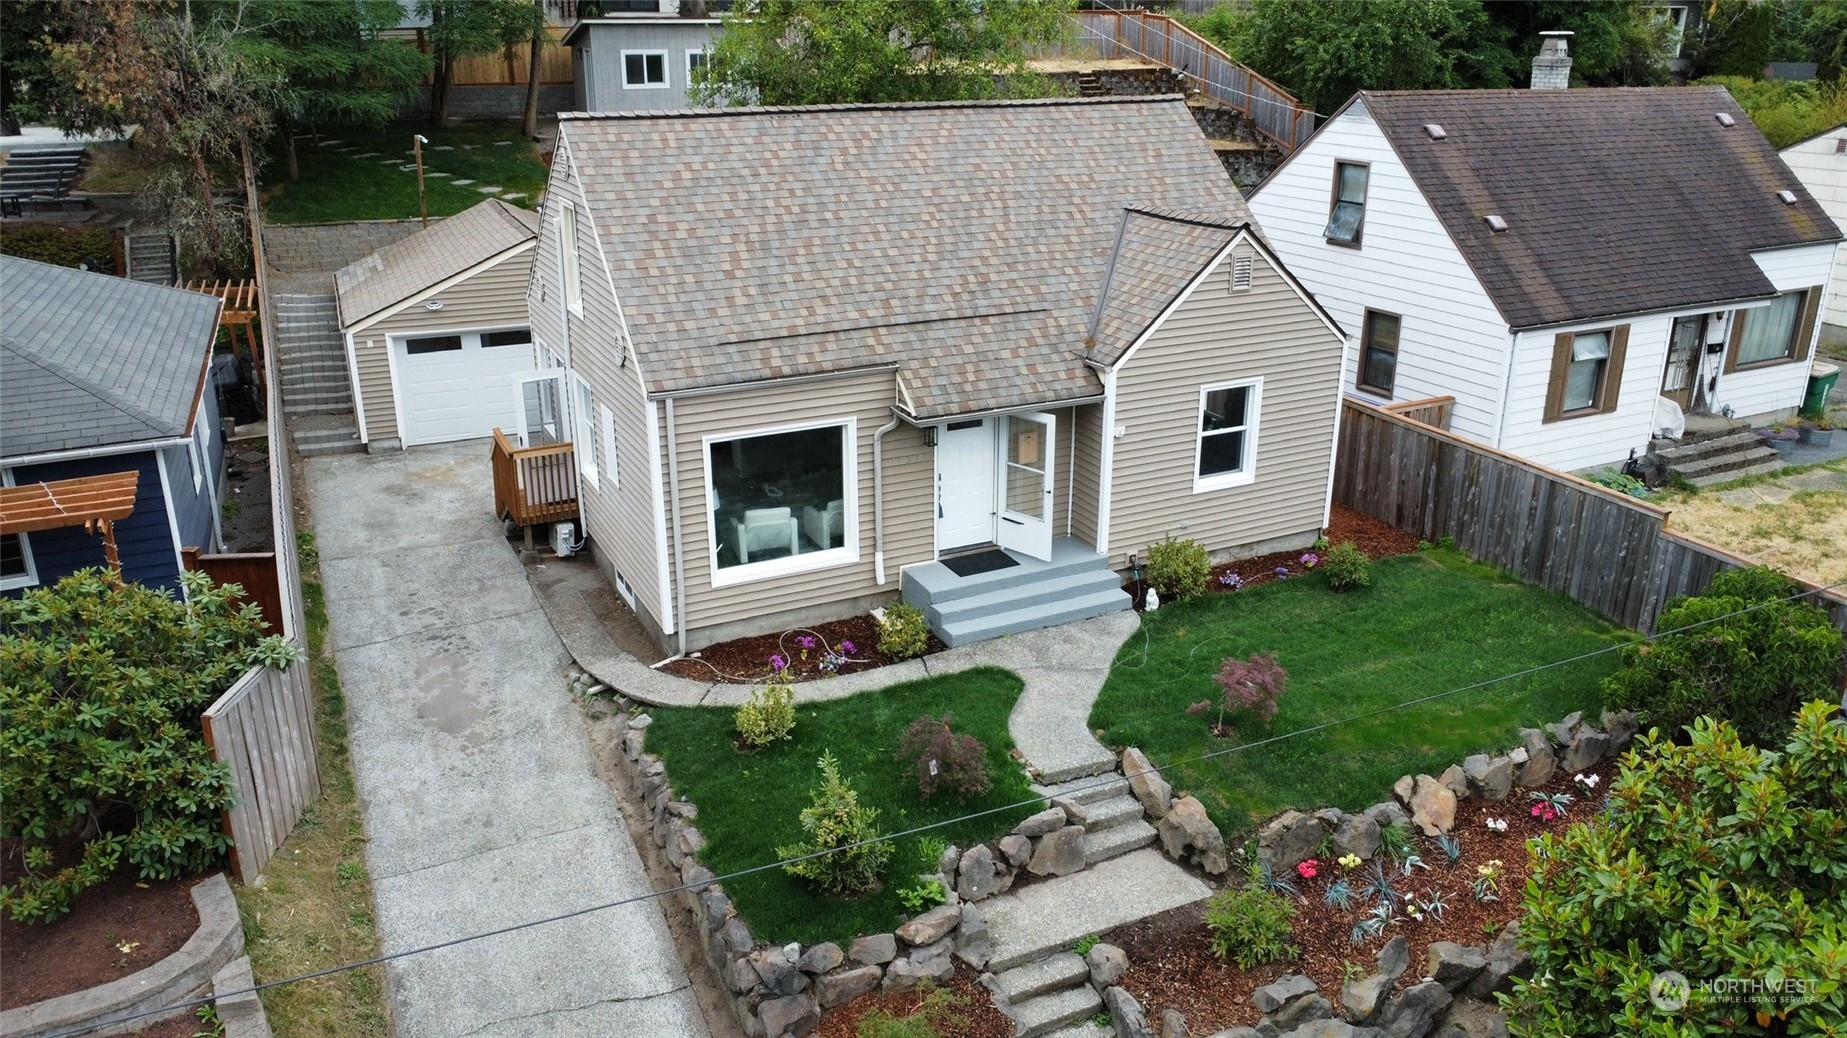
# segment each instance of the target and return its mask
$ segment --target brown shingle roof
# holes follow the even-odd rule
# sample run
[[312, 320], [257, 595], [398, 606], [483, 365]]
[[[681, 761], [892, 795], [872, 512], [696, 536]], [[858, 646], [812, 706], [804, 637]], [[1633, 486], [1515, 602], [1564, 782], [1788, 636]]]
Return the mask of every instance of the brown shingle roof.
[[1117, 362], [1174, 297], [1237, 235], [1242, 225], [1217, 222], [1207, 218], [1156, 210], [1128, 209], [1123, 212], [1121, 232], [1097, 304], [1092, 359], [1109, 366]]
[[335, 276], [342, 327], [350, 327], [536, 236], [538, 215], [494, 198], [488, 200], [340, 269]]
[[[650, 391], [663, 392], [888, 362], [900, 365], [915, 408], [936, 415], [1094, 396], [1099, 384], [1083, 362], [1087, 333], [1125, 206], [1158, 207], [1231, 223], [1248, 219], [1246, 207], [1179, 98], [1114, 98], [579, 115], [561, 116], [561, 135], [584, 186]], [[1149, 291], [1177, 293], [1169, 278], [1156, 276]], [[1125, 295], [1142, 282], [1124, 270]]]
[[[1776, 291], [1748, 255], [1755, 250], [1840, 240], [1840, 232], [1723, 87], [1361, 92], [1359, 98], [1383, 131], [1510, 326], [1524, 328], [1767, 296]], [[1505, 218], [1510, 229], [1491, 233], [1484, 218], [1492, 214]], [[1441, 124], [1447, 139], [1431, 140], [1422, 127]], [[1796, 193], [1797, 204], [1787, 206], [1775, 196], [1784, 189]], [[1727, 112], [1735, 125], [1724, 127], [1714, 115]]]

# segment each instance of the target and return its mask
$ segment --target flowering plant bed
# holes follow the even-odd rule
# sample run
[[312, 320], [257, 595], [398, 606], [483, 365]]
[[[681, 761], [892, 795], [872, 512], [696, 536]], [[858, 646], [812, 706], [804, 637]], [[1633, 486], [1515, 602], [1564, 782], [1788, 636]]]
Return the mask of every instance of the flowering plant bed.
[[[1290, 973], [1314, 979], [1324, 997], [1337, 1004], [1343, 982], [1375, 973], [1374, 958], [1387, 940], [1402, 935], [1410, 942], [1411, 967], [1396, 985], [1401, 989], [1422, 979], [1429, 945], [1440, 940], [1473, 947], [1493, 942], [1522, 914], [1522, 890], [1532, 870], [1528, 841], [1594, 815], [1603, 799], [1604, 780], [1599, 770], [1576, 776], [1561, 773], [1540, 790], [1516, 789], [1505, 801], [1465, 800], [1458, 807], [1453, 835], [1460, 851], [1454, 862], [1437, 839], [1416, 835], [1408, 858], [1397, 858], [1382, 847], [1371, 862], [1343, 861], [1325, 853], [1280, 877], [1296, 891], [1287, 895], [1296, 908], [1291, 940], [1300, 954], [1247, 971], [1212, 955], [1204, 903], [1151, 917], [1104, 935], [1104, 940], [1125, 950], [1132, 966], [1121, 982], [1155, 1018], [1167, 1007], [1182, 1011], [1196, 1034], [1255, 1024], [1260, 1014], [1251, 1001], [1252, 991]], [[1375, 880], [1375, 861], [1399, 899], [1389, 922], [1375, 932], [1368, 926], [1380, 899], [1365, 892]], [[1565, 812], [1543, 810], [1535, 793], [1556, 799]], [[1338, 884], [1346, 887], [1344, 908]]]
[[[801, 682], [879, 668], [899, 661], [881, 654], [878, 622], [864, 615], [787, 631], [720, 642], [661, 666], [663, 672], [697, 680], [758, 685], [780, 669], [784, 681]], [[925, 655], [943, 651], [947, 647], [931, 633]]]
[[[1223, 594], [1291, 578], [1318, 569], [1328, 553], [1319, 548], [1278, 552], [1236, 560], [1214, 566], [1206, 582], [1207, 594]], [[1334, 505], [1323, 537], [1329, 547], [1350, 541], [1369, 559], [1374, 560], [1417, 552], [1421, 543], [1417, 536], [1344, 506]], [[1131, 578], [1122, 587], [1133, 598], [1135, 610], [1145, 607], [1145, 580], [1140, 584]]]

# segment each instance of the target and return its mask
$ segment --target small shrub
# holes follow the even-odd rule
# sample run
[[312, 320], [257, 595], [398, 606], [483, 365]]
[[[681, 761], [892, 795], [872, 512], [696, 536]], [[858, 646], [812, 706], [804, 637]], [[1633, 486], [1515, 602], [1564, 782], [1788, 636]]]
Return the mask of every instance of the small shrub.
[[896, 1015], [882, 1007], [874, 1007], [858, 1020], [855, 1031], [857, 1038], [940, 1038], [939, 1027], [960, 1024], [960, 1015], [956, 1011], [963, 1003], [962, 999], [949, 990], [930, 987], [926, 980], [922, 996], [915, 1007], [903, 1015]]
[[1372, 581], [1370, 560], [1349, 540], [1338, 545], [1328, 552], [1321, 565], [1331, 589], [1337, 592], [1343, 592], [1354, 589], [1369, 587]]
[[947, 893], [941, 880], [933, 876], [919, 876], [917, 880], [899, 889], [897, 893], [898, 900], [908, 914], [915, 915], [947, 902]]
[[1228, 889], [1213, 898], [1206, 908], [1206, 921], [1211, 932], [1210, 949], [1219, 959], [1232, 959], [1241, 969], [1248, 970], [1299, 954], [1299, 949], [1290, 942], [1295, 906], [1288, 898], [1265, 889], [1253, 877], [1251, 882], [1240, 888]]
[[861, 806], [856, 791], [840, 776], [838, 762], [829, 751], [818, 760], [822, 781], [813, 794], [811, 806], [801, 811], [799, 820], [807, 838], [802, 844], [779, 847], [776, 854], [782, 858], [805, 858], [783, 866], [787, 873], [812, 882], [831, 895], [852, 897], [875, 889], [893, 850], [876, 827], [878, 810]]
[[909, 602], [897, 601], [886, 607], [882, 618], [879, 622], [879, 651], [891, 660], [909, 659], [923, 655], [928, 647], [929, 629], [923, 611]]
[[1395, 824], [1382, 828], [1380, 833], [1382, 846], [1395, 861], [1403, 862], [1414, 855], [1414, 842], [1410, 828], [1405, 824]]
[[770, 684], [753, 692], [747, 700], [735, 713], [735, 724], [740, 741], [752, 749], [759, 749], [774, 742], [790, 738], [796, 722], [793, 687], [779, 680], [773, 680]]
[[1087, 956], [1089, 952], [1102, 942], [1099, 935], [1092, 933], [1079, 938], [1073, 948], [1074, 953], [1081, 957]]
[[1279, 700], [1287, 685], [1287, 674], [1277, 661], [1275, 654], [1255, 654], [1246, 660], [1228, 656], [1222, 663], [1220, 670], [1212, 679], [1222, 690], [1222, 710], [1250, 716], [1262, 727], [1267, 727], [1279, 709]]
[[895, 759], [909, 763], [922, 800], [929, 801], [941, 787], [951, 789], [964, 801], [986, 793], [992, 786], [987, 770], [986, 750], [978, 739], [966, 733], [954, 733], [951, 727], [954, 718], [946, 713], [941, 719], [925, 716], [913, 721], [905, 730]]
[[0, 228], [0, 253], [60, 266], [86, 269], [112, 275], [116, 273], [113, 234], [108, 228], [92, 228], [78, 229], [38, 223], [18, 223]]
[[1190, 599], [1204, 593], [1211, 570], [1206, 550], [1200, 542], [1190, 539], [1174, 540], [1170, 538], [1148, 548], [1147, 582], [1166, 600], [1173, 601]]
[[1731, 722], [1745, 742], [1770, 748], [1781, 743], [1800, 702], [1829, 697], [1842, 669], [1843, 639], [1822, 608], [1806, 600], [1783, 601], [1801, 590], [1792, 581], [1770, 569], [1759, 567], [1719, 573], [1700, 596], [1675, 598], [1664, 608], [1657, 626], [1664, 633], [1651, 642], [1623, 648], [1620, 669], [1603, 682], [1606, 703], [1613, 709], [1636, 709], [1646, 723], [1675, 734], [1703, 715]]

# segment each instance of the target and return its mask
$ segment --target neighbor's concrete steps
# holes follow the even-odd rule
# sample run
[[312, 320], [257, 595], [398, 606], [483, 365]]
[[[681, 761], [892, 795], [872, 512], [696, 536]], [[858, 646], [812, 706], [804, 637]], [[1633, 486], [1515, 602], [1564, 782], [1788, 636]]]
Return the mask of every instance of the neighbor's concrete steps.
[[1764, 446], [1754, 432], [1746, 429], [1712, 438], [1683, 443], [1656, 452], [1666, 463], [1670, 473], [1702, 488], [1780, 469], [1786, 464], [1775, 450]]
[[[333, 294], [287, 294], [276, 296], [279, 361], [285, 418], [290, 419], [293, 439], [299, 454], [310, 456], [361, 451], [345, 352]], [[316, 416], [318, 421], [297, 421]]]

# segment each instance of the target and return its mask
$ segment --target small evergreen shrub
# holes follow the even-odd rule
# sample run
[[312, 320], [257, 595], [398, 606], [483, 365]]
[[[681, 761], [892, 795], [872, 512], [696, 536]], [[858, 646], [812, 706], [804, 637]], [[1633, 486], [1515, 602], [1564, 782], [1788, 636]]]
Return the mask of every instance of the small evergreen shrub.
[[879, 621], [879, 651], [890, 660], [902, 660], [922, 656], [928, 647], [929, 629], [923, 612], [910, 602], [898, 601], [886, 607], [883, 618]]
[[811, 805], [800, 813], [799, 822], [807, 838], [803, 843], [777, 848], [780, 858], [805, 858], [783, 866], [788, 874], [810, 881], [829, 894], [851, 898], [875, 889], [893, 850], [889, 842], [883, 841], [876, 825], [878, 810], [861, 806], [856, 791], [840, 775], [838, 762], [829, 751], [818, 760], [822, 783], [814, 790]]
[[1210, 949], [1216, 957], [1235, 961], [1239, 968], [1246, 970], [1298, 955], [1300, 949], [1290, 941], [1295, 906], [1288, 897], [1265, 889], [1254, 876], [1244, 886], [1223, 891], [1208, 902], [1205, 919], [1211, 932]]
[[1225, 712], [1251, 717], [1262, 727], [1267, 727], [1279, 709], [1279, 700], [1287, 686], [1287, 672], [1280, 666], [1274, 653], [1253, 655], [1248, 660], [1229, 656], [1222, 662], [1220, 670], [1212, 679], [1222, 690], [1221, 723]]
[[1190, 599], [1204, 593], [1211, 569], [1206, 550], [1200, 542], [1190, 539], [1174, 540], [1170, 538], [1148, 548], [1147, 582], [1165, 599], [1170, 601]]
[[1339, 544], [1328, 551], [1321, 564], [1331, 589], [1337, 592], [1345, 592], [1352, 589], [1369, 587], [1372, 581], [1370, 560], [1351, 542], [1347, 541]]
[[955, 1011], [964, 1001], [950, 990], [935, 988], [926, 979], [922, 996], [915, 1008], [899, 1016], [881, 1007], [871, 1008], [859, 1019], [855, 1031], [857, 1038], [940, 1038], [939, 1026], [953, 1026], [961, 1024], [961, 1016]]
[[735, 724], [740, 741], [751, 749], [759, 749], [773, 742], [790, 738], [796, 719], [793, 688], [779, 679], [753, 692], [735, 714]]
[[923, 800], [929, 801], [941, 787], [953, 790], [961, 800], [969, 800], [986, 793], [992, 787], [988, 773], [985, 746], [972, 735], [952, 732], [952, 714], [939, 718], [924, 716], [914, 721], [905, 729], [895, 759], [907, 763]]
[[1623, 648], [1620, 670], [1603, 681], [1605, 700], [1612, 709], [1635, 709], [1646, 724], [1660, 726], [1673, 736], [1701, 715], [1731, 722], [1746, 743], [1770, 748], [1782, 743], [1798, 705], [1805, 701], [1839, 697], [1832, 691], [1842, 672], [1844, 647], [1841, 633], [1832, 625], [1825, 610], [1805, 600], [1784, 601], [1801, 589], [1775, 570], [1757, 567], [1719, 573], [1700, 596], [1670, 600], [1656, 624], [1663, 633], [1652, 642]]

